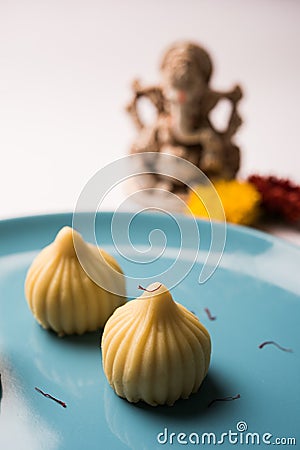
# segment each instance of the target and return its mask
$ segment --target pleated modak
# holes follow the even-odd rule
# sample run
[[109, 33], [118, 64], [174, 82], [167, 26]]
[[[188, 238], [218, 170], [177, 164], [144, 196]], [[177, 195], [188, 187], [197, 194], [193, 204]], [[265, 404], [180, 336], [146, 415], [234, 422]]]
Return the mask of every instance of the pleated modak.
[[117, 394], [131, 402], [143, 401], [153, 406], [166, 404], [171, 405], [180, 398], [186, 398], [198, 390], [207, 373], [210, 361], [211, 349], [211, 342], [209, 333], [193, 313], [180, 304], [175, 302], [167, 288], [159, 283], [154, 283], [148, 287], [140, 297], [127, 303], [116, 310], [105, 325], [101, 343], [103, 368], [108, 381]]
[[[46, 329], [52, 329], [59, 335], [82, 334], [89, 331], [93, 331], [103, 327], [114, 310], [125, 302], [126, 293], [125, 284], [125, 278], [120, 267], [113, 257], [103, 250], [84, 241], [79, 233], [69, 227], [64, 227], [59, 232], [54, 241], [40, 252], [34, 260], [28, 271], [25, 283], [25, 294], [29, 307], [39, 324]], [[78, 258], [78, 250], [90, 272], [98, 279], [97, 284], [92, 280], [83, 268]]]

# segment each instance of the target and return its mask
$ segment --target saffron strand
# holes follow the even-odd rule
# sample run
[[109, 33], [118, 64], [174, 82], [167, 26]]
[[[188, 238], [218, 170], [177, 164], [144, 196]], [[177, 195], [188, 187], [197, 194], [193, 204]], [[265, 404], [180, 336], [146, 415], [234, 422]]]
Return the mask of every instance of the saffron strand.
[[138, 287], [139, 290], [141, 290], [152, 293], [153, 292], [157, 291], [162, 285], [161, 283], [160, 285], [152, 290], [147, 290], [149, 289], [142, 287], [140, 284]]
[[204, 310], [206, 313], [209, 319], [209, 320], [213, 321], [216, 320], [216, 316], [213, 316], [208, 308], [204, 308]]
[[265, 341], [259, 345], [259, 349], [261, 349], [265, 347], [267, 345], [273, 345], [279, 349], [286, 352], [293, 352], [293, 350], [292, 349], [283, 347], [276, 342], [274, 341]]
[[64, 408], [68, 407], [67, 406], [66, 403], [56, 398], [49, 394], [44, 392], [40, 389], [36, 387], [35, 386], [35, 390], [45, 397], [50, 399], [58, 403], [59, 404]]
[[222, 398], [217, 398], [212, 400], [208, 405], [208, 407], [209, 407], [216, 402], [231, 401], [232, 401], [236, 400], [242, 397], [240, 396], [242, 395], [238, 394], [234, 396], [229, 396]]

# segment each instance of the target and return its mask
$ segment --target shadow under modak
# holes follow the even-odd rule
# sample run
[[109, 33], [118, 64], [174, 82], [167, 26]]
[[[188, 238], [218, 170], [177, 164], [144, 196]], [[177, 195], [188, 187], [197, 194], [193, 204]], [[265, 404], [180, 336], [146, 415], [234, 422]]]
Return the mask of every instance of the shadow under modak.
[[228, 384], [221, 373], [211, 369], [198, 392], [192, 395], [187, 399], [181, 399], [176, 401], [173, 406], [150, 406], [143, 402], [134, 403], [130, 403], [126, 400], [118, 397], [108, 383], [104, 387], [104, 406], [106, 421], [111, 432], [122, 442], [130, 448], [134, 450], [151, 450], [157, 446], [157, 435], [165, 430], [172, 432], [180, 432], [191, 428], [196, 429], [208, 421], [212, 423], [228, 412], [226, 405], [215, 404], [211, 404], [212, 400], [224, 397], [228, 395]]
[[203, 415], [207, 415], [213, 406], [211, 403], [214, 399], [225, 397], [227, 394], [226, 387], [217, 374], [213, 372], [209, 372], [198, 391], [190, 396], [188, 399], [179, 399], [172, 406], [164, 405], [159, 405], [155, 407], [148, 405], [144, 402], [140, 402], [133, 404], [135, 408], [139, 408], [149, 414], [154, 414], [163, 417], [170, 418], [173, 420], [188, 421], [191, 417], [195, 418]]

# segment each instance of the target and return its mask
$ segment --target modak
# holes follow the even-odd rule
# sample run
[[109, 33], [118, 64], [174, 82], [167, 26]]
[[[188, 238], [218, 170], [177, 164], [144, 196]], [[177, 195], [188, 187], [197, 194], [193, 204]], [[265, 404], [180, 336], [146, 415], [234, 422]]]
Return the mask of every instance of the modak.
[[[125, 302], [126, 293], [125, 284], [125, 278], [120, 267], [113, 257], [103, 250], [84, 241], [80, 234], [69, 227], [64, 227], [58, 233], [53, 243], [44, 248], [36, 257], [28, 271], [25, 283], [25, 293], [28, 304], [34, 316], [42, 327], [53, 330], [60, 336], [67, 334], [80, 334], [102, 328], [114, 310]], [[87, 272], [83, 269], [78, 257], [78, 252], [85, 263], [85, 268], [89, 268]], [[93, 281], [96, 275], [97, 283]], [[93, 280], [88, 274], [92, 274]]]
[[116, 310], [106, 323], [102, 338], [102, 354], [103, 368], [108, 381], [118, 395], [132, 402], [143, 401], [153, 406], [165, 404], [172, 405], [178, 398], [186, 398], [198, 390], [207, 373], [210, 361], [211, 347], [210, 335], [194, 314], [179, 303], [175, 302], [167, 288], [159, 283], [154, 283], [148, 287], [140, 297], [127, 303]]

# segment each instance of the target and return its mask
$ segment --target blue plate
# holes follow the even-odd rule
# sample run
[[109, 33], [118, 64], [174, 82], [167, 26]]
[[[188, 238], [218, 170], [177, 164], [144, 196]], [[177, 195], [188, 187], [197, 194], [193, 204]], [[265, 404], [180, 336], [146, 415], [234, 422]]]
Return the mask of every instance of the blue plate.
[[[196, 261], [186, 276], [172, 290], [173, 297], [194, 312], [210, 331], [213, 345], [212, 360], [209, 373], [199, 392], [187, 400], [180, 400], [172, 407], [150, 407], [143, 404], [132, 405], [116, 396], [108, 384], [102, 371], [100, 348], [100, 331], [79, 337], [58, 338], [54, 333], [45, 331], [36, 323], [27, 306], [24, 295], [24, 283], [26, 272], [34, 257], [42, 247], [51, 242], [61, 227], [72, 223], [72, 214], [25, 218], [0, 222], [0, 370], [2, 377], [2, 395], [0, 415], [0, 448], [24, 450], [87, 449], [148, 449], [192, 447], [218, 443], [225, 449], [255, 444], [292, 444], [294, 438], [300, 446], [299, 420], [300, 416], [300, 335], [300, 285], [299, 281], [300, 253], [298, 249], [270, 236], [244, 228], [228, 226], [225, 251], [219, 267], [207, 282], [200, 285], [198, 279], [209, 244], [210, 224], [198, 221], [202, 247]], [[161, 256], [148, 264], [133, 263], [130, 257], [130, 247], [124, 243], [123, 255], [114, 246], [110, 230], [112, 217], [111, 213], [101, 213], [96, 222], [96, 229], [103, 247], [116, 256], [125, 273], [143, 279], [149, 271], [162, 272], [173, 259], [180, 242], [174, 223], [174, 218], [160, 214], [140, 214], [135, 217], [135, 231], [131, 234], [135, 249], [149, 247], [149, 231], [156, 229], [163, 230], [168, 240], [166, 250]], [[36, 392], [35, 386], [67, 403], [67, 409]], [[128, 213], [118, 213], [117, 224], [121, 232], [128, 221]], [[190, 227], [189, 218], [177, 217], [182, 232]], [[273, 341], [293, 351], [287, 352], [271, 344], [258, 348], [264, 341]], [[132, 278], [129, 290], [133, 295], [141, 295]], [[233, 401], [213, 401], [236, 395], [241, 397]], [[191, 252], [187, 251], [182, 253], [182, 263], [186, 263]], [[210, 321], [204, 308], [208, 308], [217, 320]], [[159, 281], [164, 282], [163, 274]]]

